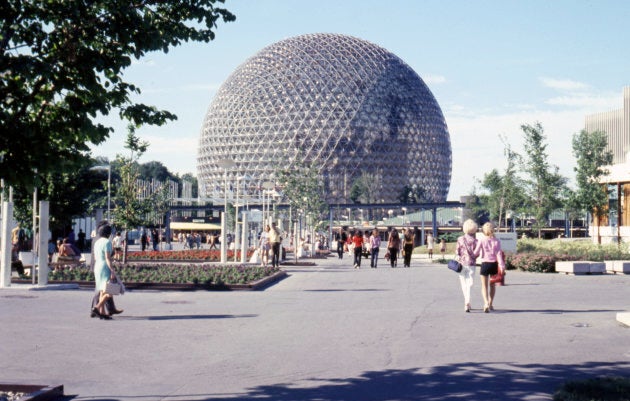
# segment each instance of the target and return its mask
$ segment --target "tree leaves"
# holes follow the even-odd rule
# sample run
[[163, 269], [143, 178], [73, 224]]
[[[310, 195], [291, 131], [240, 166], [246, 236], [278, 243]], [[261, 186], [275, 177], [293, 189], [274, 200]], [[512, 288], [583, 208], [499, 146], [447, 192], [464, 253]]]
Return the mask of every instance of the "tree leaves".
[[41, 176], [78, 165], [89, 156], [89, 144], [98, 145], [108, 138], [113, 129], [94, 122], [96, 117], [117, 110], [121, 117], [137, 124], [161, 125], [176, 118], [172, 113], [132, 102], [129, 96], [140, 91], [132, 84], [124, 81], [122, 72], [131, 65], [132, 58], [140, 58], [151, 51], [165, 51], [186, 41], [208, 41], [213, 39], [218, 21], [228, 22], [236, 19], [232, 13], [215, 5], [223, 0], [194, 0], [183, 2], [169, 2], [154, 0], [131, 2], [118, 0], [62, 1], [7, 0], [0, 3], [0, 123], [4, 131], [0, 139], [0, 151], [5, 155], [0, 162], [0, 169], [7, 185], [31, 187], [35, 179], [34, 171]]

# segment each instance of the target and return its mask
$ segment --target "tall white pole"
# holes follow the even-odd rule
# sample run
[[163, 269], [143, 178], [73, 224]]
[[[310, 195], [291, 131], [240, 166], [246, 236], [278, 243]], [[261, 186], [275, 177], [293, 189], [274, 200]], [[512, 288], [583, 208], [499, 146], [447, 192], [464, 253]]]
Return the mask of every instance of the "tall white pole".
[[36, 282], [35, 267], [36, 267], [35, 260], [38, 251], [37, 246], [38, 245], [36, 241], [37, 235], [37, 188], [35, 185], [33, 192], [33, 200], [32, 223], [32, 247], [31, 252], [32, 268], [31, 272], [32, 282], [33, 286]]
[[221, 222], [221, 263], [225, 263], [227, 260], [227, 200], [227, 168], [224, 168], [224, 211]]
[[239, 178], [237, 177], [235, 181], [236, 186], [235, 213], [234, 239], [234, 261], [237, 262], [237, 251], [239, 243], [239, 216], [238, 212], [239, 208], [238, 206], [240, 189]]
[[245, 233], [247, 232], [247, 218], [248, 214], [244, 212], [242, 220], [242, 230], [243, 236], [242, 234], [241, 251], [241, 263], [245, 264], [247, 260], [246, 258], [247, 256], [246, 237]]
[[11, 283], [11, 231], [13, 220], [13, 202], [4, 202], [2, 205], [2, 214], [3, 218], [2, 223], [0, 254], [2, 257], [0, 261], [0, 287], [3, 288], [10, 287]]
[[227, 254], [226, 250], [227, 248], [225, 230], [226, 232], [227, 223], [226, 214], [225, 212], [221, 214], [221, 238], [220, 245], [221, 263], [226, 263], [227, 259]]
[[39, 201], [39, 245], [38, 264], [39, 268], [38, 273], [38, 286], [46, 286], [48, 282], [48, 254], [47, 249], [49, 225], [49, 201]]
[[108, 167], [108, 183], [107, 204], [107, 219], [109, 224], [111, 224], [112, 223], [111, 218], [111, 164], [109, 164]]

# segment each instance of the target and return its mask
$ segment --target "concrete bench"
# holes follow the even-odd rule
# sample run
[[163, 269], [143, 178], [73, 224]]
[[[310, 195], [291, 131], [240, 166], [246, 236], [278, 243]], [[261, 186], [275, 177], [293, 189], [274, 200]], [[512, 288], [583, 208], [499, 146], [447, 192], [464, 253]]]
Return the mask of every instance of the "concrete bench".
[[578, 275], [595, 274], [604, 274], [606, 271], [606, 262], [576, 261], [558, 261], [555, 266], [556, 272], [561, 273]]
[[57, 260], [49, 264], [49, 269], [53, 270], [60, 267], [77, 267], [84, 266], [85, 262], [81, 260], [73, 258], [59, 257], [58, 256]]
[[609, 261], [605, 262], [606, 264], [606, 271], [609, 273], [616, 274], [620, 273], [621, 274], [630, 274], [630, 261], [626, 260], [617, 260], [613, 261]]

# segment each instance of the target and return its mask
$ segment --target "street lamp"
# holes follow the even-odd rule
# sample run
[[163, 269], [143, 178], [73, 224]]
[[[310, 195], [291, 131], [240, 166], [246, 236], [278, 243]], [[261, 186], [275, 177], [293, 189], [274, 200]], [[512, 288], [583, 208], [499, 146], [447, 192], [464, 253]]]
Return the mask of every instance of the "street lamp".
[[109, 165], [102, 165], [94, 166], [89, 169], [92, 171], [107, 171], [108, 173], [107, 192], [107, 220], [111, 225], [111, 164], [107, 164]]
[[223, 218], [225, 219], [221, 232], [221, 263], [225, 263], [227, 259], [227, 250], [226, 246], [227, 230], [227, 187], [228, 189], [227, 180], [227, 171], [235, 166], [237, 164], [231, 159], [225, 159], [221, 159], [217, 161], [217, 166], [224, 169], [224, 214]]
[[[237, 260], [237, 255], [236, 250], [240, 241], [238, 225], [239, 221], [239, 208], [238, 204], [239, 200], [240, 184], [238, 183], [242, 180], [244, 181], [252, 179], [247, 175], [243, 175], [245, 176], [240, 176], [236, 178], [236, 183], [237, 189], [235, 201], [235, 235], [234, 242], [235, 246], [234, 259], [235, 263]], [[245, 227], [243, 228], [243, 241], [245, 237]]]
[[406, 214], [407, 208], [405, 207], [400, 208], [402, 209], [403, 213], [403, 226], [407, 225], [406, 224]]
[[[271, 190], [274, 186], [274, 183], [271, 181], [266, 181], [262, 183], [263, 192], [262, 190], [263, 200], [262, 198], [263, 204], [263, 230], [267, 222], [268, 217], [269, 219], [269, 211], [270, 207], [269, 206], [270, 200]], [[265, 219], [265, 194], [269, 195], [268, 196], [267, 199], [267, 219]]]

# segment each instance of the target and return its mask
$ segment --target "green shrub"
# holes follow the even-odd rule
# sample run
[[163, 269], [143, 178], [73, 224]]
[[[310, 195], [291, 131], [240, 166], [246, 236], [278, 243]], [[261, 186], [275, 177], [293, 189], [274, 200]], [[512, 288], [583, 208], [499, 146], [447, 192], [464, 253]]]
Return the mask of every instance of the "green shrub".
[[[115, 270], [124, 282], [151, 283], [176, 283], [181, 284], [185, 283], [224, 284], [245, 284], [256, 281], [276, 273], [280, 269], [276, 268], [250, 265], [227, 265], [191, 263], [174, 264], [170, 263], [134, 263], [132, 264], [115, 264]], [[87, 268], [78, 268], [68, 269], [60, 268], [49, 273], [49, 280], [72, 281], [94, 281], [94, 273]]]
[[506, 269], [516, 269], [531, 272], [539, 272], [546, 273], [555, 272], [555, 266], [556, 258], [549, 255], [533, 253], [522, 253], [518, 254], [511, 254], [506, 256]]

